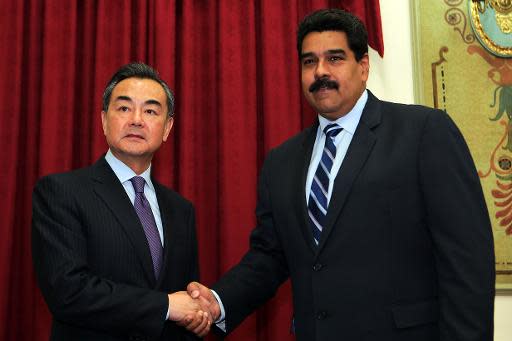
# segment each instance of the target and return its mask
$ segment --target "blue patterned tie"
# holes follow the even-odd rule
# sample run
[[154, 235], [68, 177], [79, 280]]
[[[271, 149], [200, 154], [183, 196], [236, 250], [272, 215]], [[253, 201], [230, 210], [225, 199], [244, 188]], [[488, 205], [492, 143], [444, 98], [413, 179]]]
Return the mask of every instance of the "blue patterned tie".
[[318, 166], [313, 179], [308, 205], [308, 213], [315, 243], [318, 245], [325, 222], [328, 206], [328, 202], [327, 198], [330, 180], [329, 177], [330, 173], [336, 154], [336, 147], [333, 140], [343, 129], [338, 124], [330, 124], [323, 129], [326, 136], [324, 149]]
[[142, 225], [148, 242], [151, 254], [155, 276], [158, 280], [162, 264], [163, 254], [163, 249], [159, 234], [153, 214], [151, 210], [151, 207], [144, 193], [145, 178], [138, 176], [136, 176], [130, 179], [136, 194], [134, 204], [135, 209]]

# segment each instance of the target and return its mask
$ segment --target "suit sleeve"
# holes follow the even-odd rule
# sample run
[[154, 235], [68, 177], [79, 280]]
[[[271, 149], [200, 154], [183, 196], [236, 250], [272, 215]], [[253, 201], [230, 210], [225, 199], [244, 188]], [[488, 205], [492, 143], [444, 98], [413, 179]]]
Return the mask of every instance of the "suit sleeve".
[[70, 187], [52, 177], [45, 177], [38, 182], [33, 194], [32, 241], [33, 262], [40, 288], [55, 319], [80, 327], [103, 331], [119, 335], [146, 335], [153, 339], [158, 339], [164, 326], [168, 303], [168, 298], [166, 293], [114, 282], [97, 276], [89, 270], [87, 259], [87, 228], [80, 220], [78, 208], [78, 200]]
[[433, 111], [429, 113], [425, 126], [419, 151], [420, 179], [427, 211], [427, 221], [435, 246], [435, 258], [438, 275], [440, 310], [440, 341], [491, 341], [493, 337], [493, 313], [495, 278], [494, 246], [490, 222], [480, 182], [468, 148], [460, 132], [451, 119], [443, 112]]
[[[187, 231], [190, 233], [188, 246], [189, 252], [187, 261], [188, 261], [190, 265], [189, 272], [189, 276], [186, 282], [200, 281], [199, 261], [198, 256], [198, 246], [196, 230], [195, 211], [192, 205], [190, 205], [190, 212], [187, 223]], [[203, 339], [198, 337], [194, 334], [186, 330], [181, 327], [176, 325], [176, 322], [172, 321], [168, 321], [165, 323], [169, 323], [174, 325], [174, 327], [182, 329], [184, 339], [190, 341], [196, 341]]]
[[189, 243], [189, 258], [188, 258], [190, 266], [189, 277], [188, 282], [195, 281], [199, 281], [200, 279], [199, 261], [198, 256], [198, 244], [196, 230], [195, 211], [192, 205], [190, 205], [190, 214], [188, 220], [188, 225], [187, 230], [190, 234]]
[[226, 332], [230, 332], [240, 324], [247, 316], [273, 296], [278, 288], [289, 276], [288, 269], [279, 238], [275, 230], [269, 186], [269, 179], [271, 175], [272, 151], [264, 163], [261, 173], [258, 186], [258, 201], [256, 209], [257, 225], [251, 233], [249, 250], [243, 257], [240, 262], [230, 270], [212, 287], [218, 294], [224, 306], [226, 315]]

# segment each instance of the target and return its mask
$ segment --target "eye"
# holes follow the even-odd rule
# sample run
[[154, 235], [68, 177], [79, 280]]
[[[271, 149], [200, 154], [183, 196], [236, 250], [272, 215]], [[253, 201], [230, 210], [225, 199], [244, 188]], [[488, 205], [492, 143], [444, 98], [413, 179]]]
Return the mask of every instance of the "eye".
[[302, 64], [306, 66], [306, 65], [310, 65], [314, 63], [315, 62], [314, 59], [310, 58], [306, 58], [302, 60]]
[[157, 115], [158, 113], [158, 112], [152, 109], [147, 109], [144, 111], [148, 114], [153, 115]]
[[129, 110], [130, 109], [126, 106], [120, 106], [118, 109], [119, 111], [124, 112], [128, 112]]
[[329, 62], [336, 62], [341, 61], [344, 59], [340, 56], [331, 56], [328, 58]]

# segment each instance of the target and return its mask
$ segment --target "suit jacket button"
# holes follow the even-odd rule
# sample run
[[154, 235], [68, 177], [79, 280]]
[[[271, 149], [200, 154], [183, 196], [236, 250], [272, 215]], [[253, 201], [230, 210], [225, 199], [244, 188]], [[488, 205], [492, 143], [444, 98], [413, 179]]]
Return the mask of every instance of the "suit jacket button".
[[317, 318], [319, 320], [323, 320], [327, 317], [327, 313], [324, 311], [320, 311], [319, 313], [318, 311]]
[[322, 264], [318, 263], [316, 263], [315, 265], [314, 263], [313, 270], [316, 271], [320, 271], [322, 268]]

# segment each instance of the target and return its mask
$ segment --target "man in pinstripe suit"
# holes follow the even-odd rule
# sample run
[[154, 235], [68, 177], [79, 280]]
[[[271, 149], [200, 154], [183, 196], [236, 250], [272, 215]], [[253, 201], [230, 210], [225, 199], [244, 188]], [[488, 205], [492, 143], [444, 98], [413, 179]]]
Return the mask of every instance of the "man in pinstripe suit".
[[[202, 313], [199, 301], [191, 299], [183, 290], [187, 283], [198, 278], [197, 246], [193, 205], [175, 192], [159, 184], [151, 175], [151, 162], [153, 155], [167, 138], [173, 126], [174, 97], [167, 85], [150, 66], [140, 63], [131, 63], [119, 69], [106, 87], [103, 97], [102, 125], [110, 150], [92, 166], [70, 172], [43, 177], [35, 186], [33, 198], [33, 221], [32, 246], [34, 266], [42, 293], [53, 315], [51, 340], [193, 340], [197, 337], [174, 323], [187, 315], [196, 317], [188, 328], [201, 334], [209, 330], [210, 320], [207, 313]], [[142, 191], [136, 189], [134, 178], [141, 180]], [[146, 211], [149, 223], [140, 218], [141, 210]], [[143, 208], [134, 207], [138, 197]], [[153, 234], [152, 239], [147, 236], [150, 229]]]

